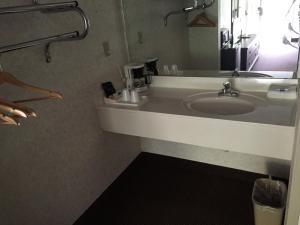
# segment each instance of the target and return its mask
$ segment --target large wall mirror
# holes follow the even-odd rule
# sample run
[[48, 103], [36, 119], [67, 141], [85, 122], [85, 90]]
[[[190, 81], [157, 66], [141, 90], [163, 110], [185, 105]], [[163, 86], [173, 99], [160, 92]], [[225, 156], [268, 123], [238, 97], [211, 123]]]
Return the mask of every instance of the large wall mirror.
[[219, 71], [218, 76], [226, 75], [231, 71], [245, 71], [240, 73], [247, 77], [294, 78], [298, 69], [299, 41], [299, 0], [175, 0], [121, 0], [125, 34], [129, 57], [131, 62], [143, 62], [157, 59], [159, 75], [190, 76], [213, 76], [217, 74], [208, 71]]

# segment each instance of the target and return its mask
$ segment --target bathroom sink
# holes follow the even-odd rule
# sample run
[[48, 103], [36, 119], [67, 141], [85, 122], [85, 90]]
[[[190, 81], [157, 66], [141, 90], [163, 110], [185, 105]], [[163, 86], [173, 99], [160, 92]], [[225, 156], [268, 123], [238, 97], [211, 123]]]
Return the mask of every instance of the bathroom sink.
[[186, 107], [190, 110], [194, 112], [209, 114], [218, 115], [237, 115], [250, 113], [254, 111], [258, 103], [263, 103], [264, 101], [263, 99], [250, 94], [241, 94], [237, 97], [225, 96], [218, 96], [218, 92], [209, 92], [211, 93], [205, 92], [207, 93], [201, 93], [190, 96], [186, 98], [183, 102]]

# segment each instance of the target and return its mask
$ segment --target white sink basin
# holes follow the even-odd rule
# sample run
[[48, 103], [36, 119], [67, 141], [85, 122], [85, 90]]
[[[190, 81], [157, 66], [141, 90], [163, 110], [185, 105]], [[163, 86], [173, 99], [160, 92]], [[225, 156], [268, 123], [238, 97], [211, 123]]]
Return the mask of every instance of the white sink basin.
[[239, 97], [222, 96], [218, 96], [218, 93], [214, 92], [209, 92], [211, 93], [205, 92], [207, 93], [201, 93], [190, 96], [183, 101], [184, 105], [190, 110], [195, 112], [208, 114], [221, 115], [237, 115], [250, 113], [254, 111], [258, 102], [263, 103], [264, 99], [248, 94], [240, 94]]

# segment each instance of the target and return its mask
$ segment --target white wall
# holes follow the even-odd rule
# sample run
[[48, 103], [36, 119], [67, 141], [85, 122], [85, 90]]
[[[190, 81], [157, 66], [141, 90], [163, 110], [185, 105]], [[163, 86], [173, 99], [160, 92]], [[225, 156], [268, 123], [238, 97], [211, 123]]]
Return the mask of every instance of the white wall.
[[[137, 138], [101, 132], [96, 105], [101, 100], [100, 83], [111, 79], [118, 88], [122, 85], [116, 65], [123, 65], [126, 60], [118, 0], [106, 1], [102, 0], [94, 1], [79, 0], [80, 4], [90, 18], [92, 26], [90, 33], [86, 40], [77, 42], [61, 43], [54, 44], [51, 50], [53, 60], [52, 64], [46, 64], [43, 52], [43, 47], [38, 47], [1, 55], [0, 62], [5, 70], [13, 73], [16, 77], [29, 83], [63, 92], [65, 99], [61, 101], [39, 102], [28, 104], [38, 112], [39, 118], [25, 121], [21, 127], [0, 127], [0, 225], [69, 225], [74, 222], [139, 153], [139, 143]], [[0, 25], [0, 44], [11, 43], [17, 40], [25, 40], [41, 37], [59, 32], [69, 32], [81, 26], [80, 19], [73, 14], [53, 15], [35, 13], [25, 15], [1, 16]], [[31, 4], [32, 0], [1, 0], [0, 6]], [[110, 41], [112, 56], [105, 58], [101, 45], [103, 41]], [[0, 87], [0, 96], [9, 99], [14, 99], [15, 92]]]
[[[293, 162], [291, 168], [290, 180], [289, 187], [289, 198], [287, 206], [287, 214], [286, 218], [285, 225], [296, 225], [299, 223], [300, 207], [300, 197], [299, 199], [300, 193], [300, 119], [299, 114], [297, 120], [296, 124], [297, 128], [295, 142], [294, 151]], [[298, 113], [300, 109], [300, 105], [298, 100]]]

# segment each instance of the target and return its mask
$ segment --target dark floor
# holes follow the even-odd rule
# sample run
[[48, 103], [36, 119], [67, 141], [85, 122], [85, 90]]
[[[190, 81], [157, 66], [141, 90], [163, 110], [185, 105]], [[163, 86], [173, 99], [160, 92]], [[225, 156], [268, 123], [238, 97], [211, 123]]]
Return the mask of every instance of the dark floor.
[[104, 193], [84, 214], [74, 225], [254, 225], [251, 198], [252, 189], [255, 179], [262, 177], [262, 175], [251, 173], [194, 162], [146, 153], [142, 153], [129, 167]]

